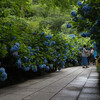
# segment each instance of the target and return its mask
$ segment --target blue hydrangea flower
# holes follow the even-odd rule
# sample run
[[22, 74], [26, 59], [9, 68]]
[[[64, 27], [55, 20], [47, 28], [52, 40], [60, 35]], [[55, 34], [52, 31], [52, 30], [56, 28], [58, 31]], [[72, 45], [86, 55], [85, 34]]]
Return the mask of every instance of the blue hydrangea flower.
[[73, 40], [75, 37], [75, 35], [73, 33], [72, 36]]
[[46, 60], [43, 62], [48, 63], [48, 61]]
[[57, 57], [60, 57], [60, 54], [58, 54]]
[[57, 58], [53, 59], [54, 62], [58, 61], [57, 60]]
[[56, 49], [53, 53], [54, 55], [56, 53]]
[[53, 68], [53, 64], [50, 64], [50, 67]]
[[55, 45], [55, 41], [51, 41], [53, 42], [50, 44]]
[[32, 64], [32, 70], [33, 72], [37, 72], [37, 67], [35, 65], [35, 68]]
[[31, 56], [34, 55], [32, 51], [30, 54]]
[[47, 35], [44, 37], [47, 39], [50, 37]]
[[15, 45], [19, 47], [19, 43], [16, 42]]
[[48, 46], [51, 46], [51, 43], [49, 43]]
[[17, 68], [21, 68], [21, 59], [18, 59], [17, 63], [15, 64], [17, 64]]
[[65, 43], [65, 46], [69, 45], [67, 44], [69, 43]]
[[30, 46], [28, 48], [31, 52], [32, 47]]
[[1, 75], [1, 77], [7, 79], [7, 73], [5, 72], [4, 71]]
[[42, 32], [41, 35], [43, 36], [45, 33], [46, 32]]
[[7, 78], [7, 73], [5, 72], [3, 72], [3, 78], [1, 75], [0, 79], [1, 81], [5, 81]]
[[40, 70], [41, 69], [44, 68], [44, 65], [39, 65]]
[[43, 64], [43, 68], [46, 68], [46, 64]]
[[72, 11], [71, 14], [72, 16], [76, 17], [77, 16], [77, 12], [76, 11]]
[[9, 23], [9, 26], [12, 26], [12, 23]]
[[48, 39], [50, 40], [52, 37], [50, 33]]
[[49, 66], [46, 66], [46, 71], [48, 71], [50, 69]]
[[48, 46], [49, 43], [46, 41], [44, 41], [44, 45], [47, 46]]
[[30, 67], [23, 67], [24, 71], [29, 71], [30, 69]]
[[67, 53], [67, 49], [66, 48], [65, 53]]
[[13, 40], [17, 39], [16, 38], [16, 36], [13, 36]]
[[66, 47], [65, 50], [69, 49], [69, 47]]
[[82, 50], [82, 47], [79, 47], [79, 50]]
[[80, 1], [79, 0], [77, 4], [79, 5], [77, 6], [82, 6], [84, 4]]
[[91, 6], [88, 6], [88, 4], [84, 4], [86, 5], [81, 9], [85, 12], [89, 12], [92, 8]]
[[90, 33], [88, 32], [86, 32], [86, 36], [89, 37], [90, 37]]
[[0, 73], [1, 71], [2, 73], [6, 71], [5, 70], [2, 66], [0, 69]]
[[10, 49], [11, 52], [15, 52], [15, 51], [19, 50], [19, 43], [16, 42], [14, 46]]
[[9, 50], [12, 52], [18, 51], [19, 50], [19, 46], [15, 45]]
[[86, 34], [85, 33], [81, 33], [82, 38], [83, 37], [86, 37]]
[[88, 11], [91, 11], [92, 9], [92, 7], [90, 6], [88, 6]]
[[75, 17], [74, 16], [73, 21], [77, 22], [79, 20], [77, 19], [79, 18]]
[[67, 56], [64, 56], [65, 61], [67, 58]]
[[83, 17], [80, 17], [81, 20], [87, 20]]
[[88, 10], [86, 6], [84, 6], [83, 9], [84, 12], [87, 12]]
[[6, 73], [4, 68], [2, 68], [4, 67], [0, 68], [0, 73], [1, 73], [0, 77], [0, 81], [5, 81], [7, 78], [7, 73]]
[[67, 28], [71, 28], [72, 26], [73, 25], [67, 24]]
[[37, 53], [39, 51], [39, 47], [37, 45], [36, 49]]
[[5, 50], [7, 50], [7, 47], [5, 47]]
[[20, 57], [18, 54], [17, 56], [18, 60]]

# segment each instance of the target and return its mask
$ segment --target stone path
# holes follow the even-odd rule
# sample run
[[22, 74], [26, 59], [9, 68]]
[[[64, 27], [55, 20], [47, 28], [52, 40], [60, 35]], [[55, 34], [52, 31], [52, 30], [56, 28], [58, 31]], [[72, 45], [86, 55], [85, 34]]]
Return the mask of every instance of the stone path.
[[98, 73], [96, 71], [96, 67], [94, 66], [89, 66], [89, 68], [83, 68], [79, 66], [78, 67], [74, 67], [63, 69], [54, 73], [49, 74], [45, 76], [42, 76], [36, 79], [26, 81], [26, 82], [19, 84], [8, 87], [1, 89], [0, 90], [0, 100], [100, 100], [99, 88], [98, 83]]

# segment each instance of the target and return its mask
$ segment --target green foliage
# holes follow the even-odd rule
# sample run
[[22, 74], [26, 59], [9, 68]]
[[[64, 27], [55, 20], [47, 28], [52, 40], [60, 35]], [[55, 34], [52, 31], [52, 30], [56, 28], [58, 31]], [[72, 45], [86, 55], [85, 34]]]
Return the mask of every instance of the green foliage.
[[88, 33], [90, 36], [91, 40], [95, 41], [96, 43], [95, 47], [97, 47], [99, 53], [100, 51], [100, 45], [99, 47], [100, 43], [100, 38], [99, 40], [100, 36], [100, 27], [99, 29], [100, 23], [100, 1], [98, 0], [85, 0], [81, 6], [77, 6], [78, 8], [77, 12], [77, 16], [73, 16], [73, 26], [75, 29], [76, 27], [79, 33], [82, 32], [88, 32]]
[[63, 3], [62, 0], [47, 0], [49, 1], [45, 0], [37, 0], [43, 4], [45, 4], [49, 7], [52, 8], [52, 7], [56, 8], [54, 7], [59, 7], [63, 10], [65, 10], [65, 9], [70, 7], [70, 5], [74, 4], [79, 0], [72, 0], [74, 1], [70, 0], [63, 0]]
[[[0, 3], [0, 67], [10, 68], [8, 67], [14, 68], [19, 68], [19, 70], [30, 71], [37, 72], [42, 71], [42, 72], [50, 70], [55, 70], [63, 68], [68, 66], [77, 65], [80, 55], [80, 47], [84, 46], [83, 45], [83, 42], [89, 46], [90, 46], [89, 42], [89, 38], [82, 38], [78, 35], [77, 34], [76, 29], [71, 30], [66, 28], [66, 25], [71, 18], [69, 14], [69, 12], [73, 9], [74, 5], [73, 5], [77, 0], [72, 1], [68, 0], [61, 1], [54, 0], [50, 0], [48, 1], [44, 0], [42, 3], [42, 0], [34, 1], [36, 0], [20, 0], [22, 1], [14, 0], [1, 0]], [[62, 10], [61, 9], [66, 7], [67, 9]], [[76, 34], [74, 36], [73, 32], [74, 33]], [[72, 34], [67, 34], [70, 33]]]
[[48, 25], [50, 25], [50, 29], [54, 31], [61, 31], [61, 27], [64, 22], [65, 22], [66, 18], [67, 17], [61, 17], [63, 16], [59, 17], [55, 17], [51, 18], [53, 17], [48, 17], [43, 20], [41, 21], [43, 22], [41, 22], [44, 27]]

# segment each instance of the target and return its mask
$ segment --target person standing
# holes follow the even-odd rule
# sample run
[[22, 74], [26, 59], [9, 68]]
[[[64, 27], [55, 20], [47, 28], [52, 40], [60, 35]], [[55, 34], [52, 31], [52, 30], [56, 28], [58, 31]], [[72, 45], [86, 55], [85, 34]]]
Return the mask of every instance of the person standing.
[[90, 52], [90, 64], [93, 64], [94, 62], [94, 48], [92, 48]]
[[86, 50], [86, 45], [83, 46], [82, 55], [82, 67], [85, 68], [85, 67], [88, 68], [88, 63], [87, 54], [88, 50]]

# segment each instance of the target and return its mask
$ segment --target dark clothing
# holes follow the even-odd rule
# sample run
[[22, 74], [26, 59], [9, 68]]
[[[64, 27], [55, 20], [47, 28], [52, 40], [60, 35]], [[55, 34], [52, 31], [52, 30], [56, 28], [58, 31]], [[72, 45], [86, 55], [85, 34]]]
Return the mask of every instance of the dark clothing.
[[94, 55], [90, 54], [90, 62], [94, 62], [95, 58], [94, 60]]

